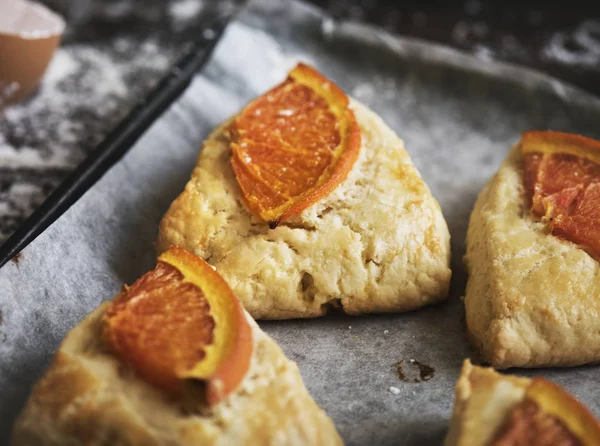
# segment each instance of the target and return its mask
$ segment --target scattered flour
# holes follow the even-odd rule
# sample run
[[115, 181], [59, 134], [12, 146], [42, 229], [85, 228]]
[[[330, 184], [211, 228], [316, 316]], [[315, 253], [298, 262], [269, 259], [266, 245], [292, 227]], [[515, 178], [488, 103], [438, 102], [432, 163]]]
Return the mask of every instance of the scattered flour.
[[587, 20], [579, 25], [573, 32], [559, 32], [554, 34], [545, 46], [542, 53], [545, 58], [551, 60], [570, 65], [584, 66], [590, 68], [600, 69], [600, 21]]
[[391, 394], [396, 395], [398, 395], [402, 392], [397, 387], [391, 386], [390, 386], [388, 390]]
[[[168, 67], [169, 59], [159, 49], [155, 42], [147, 41], [137, 47], [133, 60], [121, 59], [102, 50], [86, 46], [72, 45], [58, 50], [36, 95], [24, 103], [9, 107], [4, 112], [4, 118], [0, 126], [0, 164], [4, 167], [26, 167], [29, 158], [36, 164], [40, 157], [47, 162], [53, 159], [62, 159], [63, 166], [50, 162], [53, 167], [68, 167], [82, 158], [90, 147], [84, 143], [80, 149], [72, 146], [92, 138], [96, 139], [90, 130], [104, 128], [117, 122], [112, 117], [126, 111], [123, 103], [135, 99], [134, 83], [140, 71], [151, 70], [162, 72]], [[25, 157], [26, 150], [38, 151], [37, 157]], [[19, 161], [11, 161], [17, 152], [22, 154]], [[98, 138], [106, 132], [95, 132]], [[119, 46], [123, 48], [122, 41]]]
[[473, 48], [473, 52], [474, 56], [483, 61], [491, 61], [495, 59], [495, 52], [490, 48], [486, 46], [480, 44], [476, 44]]
[[375, 86], [371, 83], [362, 83], [355, 87], [352, 91], [351, 95], [357, 99], [362, 101], [367, 102], [372, 99], [375, 93]]
[[333, 19], [329, 17], [325, 17], [322, 21], [321, 23], [321, 27], [322, 33], [325, 38], [330, 39], [332, 38], [335, 31], [335, 23]]
[[186, 21], [200, 13], [204, 6], [202, 0], [180, 0], [174, 2], [169, 5], [169, 13], [172, 19], [176, 22]]
[[397, 93], [397, 88], [396, 81], [393, 77], [379, 75], [375, 75], [368, 82], [362, 83], [353, 88], [350, 95], [360, 101], [368, 103], [374, 100], [376, 96], [385, 98], [386, 99], [394, 99]]
[[47, 195], [96, 145], [163, 73], [176, 57], [152, 38], [141, 41], [121, 37], [99, 47], [80, 44], [67, 44], [56, 52], [37, 91], [28, 101], [5, 108], [0, 121], [0, 242], [8, 236], [43, 200]]
[[46, 88], [52, 88], [49, 86], [55, 86], [58, 82], [75, 73], [79, 66], [76, 62], [65, 50], [59, 49], [55, 54], [46, 72], [42, 85]]

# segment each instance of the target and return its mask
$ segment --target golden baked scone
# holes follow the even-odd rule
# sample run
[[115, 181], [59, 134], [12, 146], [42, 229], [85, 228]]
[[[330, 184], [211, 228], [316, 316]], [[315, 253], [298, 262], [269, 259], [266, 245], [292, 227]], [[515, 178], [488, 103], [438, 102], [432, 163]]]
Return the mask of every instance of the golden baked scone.
[[451, 423], [445, 442], [445, 446], [547, 446], [551, 445], [578, 446], [600, 446], [600, 423], [589, 410], [559, 386], [542, 378], [525, 378], [500, 374], [489, 368], [473, 366], [469, 360], [465, 360], [455, 390], [455, 400]]
[[173, 202], [160, 225], [157, 248], [160, 253], [172, 244], [182, 247], [205, 259], [225, 278], [253, 318], [279, 319], [322, 316], [331, 308], [340, 308], [348, 314], [407, 311], [444, 300], [447, 295], [451, 276], [449, 234], [439, 206], [412, 163], [401, 139], [374, 113], [365, 106], [350, 99], [347, 107], [354, 115], [360, 131], [360, 149], [357, 159], [344, 180], [330, 192], [300, 212], [288, 217], [274, 228], [250, 211], [239, 185], [231, 162], [233, 137], [230, 129], [235, 119], [224, 123], [211, 134], [204, 143], [191, 178], [182, 194]]
[[[465, 262], [469, 277], [464, 299], [468, 334], [472, 343], [480, 352], [483, 360], [496, 368], [550, 366], [569, 366], [600, 361], [600, 264], [581, 245], [568, 240], [576, 240], [555, 230], [571, 218], [559, 213], [560, 207], [551, 203], [559, 197], [564, 204], [565, 192], [561, 186], [556, 194], [541, 198], [538, 205], [547, 207], [548, 215], [542, 216], [532, 213], [524, 184], [524, 157], [521, 144], [516, 144], [497, 173], [480, 193], [472, 213], [467, 234]], [[548, 137], [547, 132], [532, 132], [523, 136], [528, 140], [543, 141]], [[557, 183], [566, 177], [561, 174], [547, 175], [547, 180]], [[558, 137], [550, 135], [552, 140], [561, 141], [565, 134]], [[585, 188], [577, 186], [568, 193], [574, 193]], [[568, 171], [577, 177], [578, 173], [569, 167]], [[531, 186], [538, 191], [546, 186]], [[574, 203], [566, 206], [573, 211]], [[560, 159], [558, 166], [565, 164]]]
[[[237, 350], [236, 356], [244, 356], [244, 351], [251, 351], [247, 370], [235, 387], [205, 403], [197, 380], [181, 393], [163, 389], [160, 385], [165, 375], [147, 367], [164, 357], [177, 363], [178, 353], [168, 356], [160, 345], [160, 334], [148, 333], [136, 355], [136, 344], [125, 339], [131, 335], [131, 322], [115, 319], [115, 303], [130, 294], [136, 294], [129, 301], [134, 309], [156, 289], [171, 285], [154, 281], [150, 287], [142, 283], [152, 271], [119, 295], [113, 303], [105, 303], [95, 310], [67, 335], [48, 370], [35, 387], [14, 427], [12, 446], [92, 446], [109, 445], [113, 446], [256, 445], [338, 445], [342, 443], [333, 423], [308, 394], [295, 363], [287, 359], [279, 347], [261, 330], [247, 313], [240, 309], [251, 335], [242, 333], [242, 343], [249, 341], [251, 350]], [[156, 310], [156, 301], [138, 312], [134, 322]], [[211, 301], [211, 311], [218, 326], [224, 319], [215, 312], [221, 296]], [[175, 349], [189, 341], [178, 334], [169, 332]], [[162, 274], [158, 262], [154, 279]], [[231, 378], [221, 372], [222, 384]], [[197, 367], [189, 373], [192, 378], [199, 373]], [[145, 295], [135, 288], [145, 286]], [[184, 315], [193, 317], [193, 307]], [[185, 325], [185, 319], [175, 320], [178, 324]], [[151, 384], [146, 378], [152, 377], [157, 384]], [[243, 362], [233, 358], [243, 370]], [[115, 342], [114, 348], [110, 347], [109, 338]]]

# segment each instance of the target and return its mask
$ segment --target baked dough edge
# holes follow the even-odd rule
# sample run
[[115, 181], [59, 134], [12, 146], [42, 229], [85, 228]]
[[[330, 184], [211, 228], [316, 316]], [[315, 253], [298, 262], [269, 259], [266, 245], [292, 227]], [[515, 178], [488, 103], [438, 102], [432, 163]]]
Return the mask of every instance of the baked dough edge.
[[322, 316], [334, 306], [350, 314], [410, 311], [447, 298], [451, 275], [450, 264], [450, 236], [440, 208], [411, 161], [402, 141], [377, 115], [354, 99], [351, 103], [361, 129], [362, 145], [359, 158], [347, 178], [331, 194], [310, 207], [295, 218], [273, 230], [246, 211], [230, 162], [229, 138], [227, 128], [231, 120], [225, 122], [212, 133], [204, 143], [191, 178], [184, 191], [172, 204], [161, 222], [157, 244], [158, 253], [163, 252], [172, 244], [185, 248], [215, 266], [254, 318], [278, 319]]
[[574, 244], [545, 233], [543, 224], [533, 220], [524, 206], [522, 180], [522, 158], [519, 145], [515, 145], [498, 171], [480, 193], [472, 212], [467, 233], [465, 263], [468, 279], [464, 300], [468, 335], [471, 342], [480, 352], [482, 360], [496, 368], [554, 366], [571, 366], [600, 361], [600, 268], [598, 262]]
[[178, 446], [250, 444], [273, 445], [341, 445], [342, 441], [331, 419], [317, 405], [308, 393], [295, 363], [287, 359], [279, 347], [248, 317], [253, 327], [254, 351], [251, 366], [239, 389], [212, 410], [194, 410], [139, 378], [132, 370], [106, 351], [101, 341], [102, 319], [106, 307], [105, 303], [91, 313], [66, 336], [49, 368], [34, 388], [22, 412], [14, 425], [12, 446]]

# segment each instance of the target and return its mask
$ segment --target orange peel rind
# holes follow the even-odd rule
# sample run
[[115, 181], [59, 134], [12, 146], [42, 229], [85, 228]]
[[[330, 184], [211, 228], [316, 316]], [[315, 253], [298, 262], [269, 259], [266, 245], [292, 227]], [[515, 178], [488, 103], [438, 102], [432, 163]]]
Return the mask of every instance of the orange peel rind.
[[548, 224], [547, 228], [548, 232], [558, 237], [575, 243], [596, 259], [600, 259], [600, 141], [578, 135], [552, 131], [533, 131], [522, 134], [520, 147], [523, 155], [524, 167], [523, 181], [527, 202], [531, 206], [532, 214]]
[[521, 137], [521, 148], [523, 153], [564, 154], [575, 155], [579, 157], [583, 157], [597, 164], [600, 164], [600, 141], [579, 135], [555, 131], [529, 131], [523, 133]]
[[361, 144], [360, 131], [354, 113], [349, 106], [349, 99], [342, 90], [312, 67], [299, 63], [289, 74], [285, 81], [253, 101], [238, 115], [233, 125], [232, 153], [231, 162], [246, 205], [252, 213], [268, 223], [273, 228], [330, 194], [347, 176], [358, 157]]
[[560, 420], [575, 437], [577, 437], [582, 444], [588, 446], [600, 446], [600, 423], [594, 416], [589, 409], [556, 384], [541, 377], [537, 377], [532, 379], [531, 383], [526, 390], [525, 397], [536, 402], [542, 411], [547, 414], [555, 417]]
[[157, 266], [121, 292], [109, 306], [104, 317], [105, 325], [104, 335], [113, 351], [147, 381], [170, 392], [182, 393], [188, 380], [197, 381], [204, 385], [206, 403], [211, 406], [219, 402], [238, 387], [249, 368], [253, 347], [251, 326], [241, 305], [227, 284], [208, 263], [183, 249], [173, 246], [158, 258]]

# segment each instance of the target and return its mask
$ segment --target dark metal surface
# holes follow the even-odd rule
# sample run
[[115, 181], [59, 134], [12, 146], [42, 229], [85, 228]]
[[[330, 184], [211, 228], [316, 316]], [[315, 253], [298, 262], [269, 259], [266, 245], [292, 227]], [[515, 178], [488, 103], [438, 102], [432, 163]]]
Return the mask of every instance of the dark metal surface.
[[567, 2], [555, 2], [504, 0], [404, 0], [400, 1], [380, 0], [308, 0], [312, 3], [325, 9], [335, 17], [373, 24], [381, 27], [392, 33], [419, 38], [466, 51], [484, 60], [499, 60], [515, 63], [536, 69], [581, 87], [600, 96], [600, 3], [583, 0], [575, 0]]

